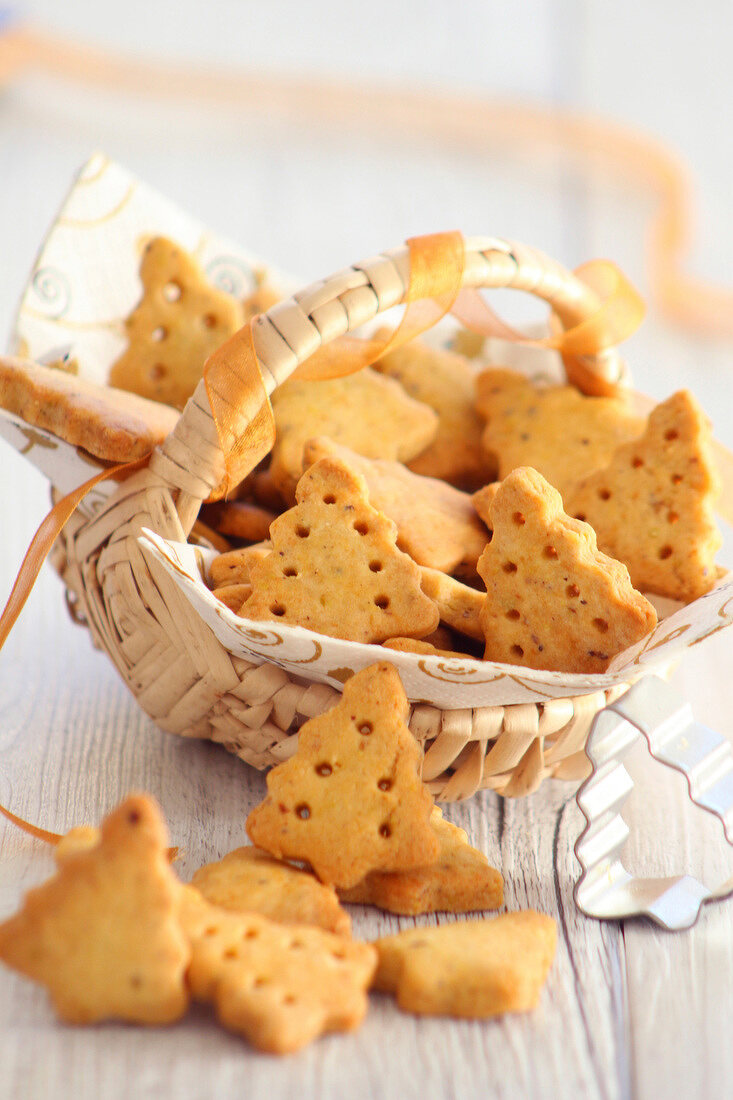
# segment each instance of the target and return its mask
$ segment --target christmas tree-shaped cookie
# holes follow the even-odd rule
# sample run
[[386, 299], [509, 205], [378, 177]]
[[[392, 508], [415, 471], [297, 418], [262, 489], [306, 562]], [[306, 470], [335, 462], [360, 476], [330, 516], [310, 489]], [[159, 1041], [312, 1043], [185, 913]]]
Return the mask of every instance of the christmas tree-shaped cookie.
[[184, 978], [191, 950], [178, 921], [180, 886], [168, 863], [166, 830], [157, 806], [148, 798], [140, 795], [129, 797], [103, 822], [97, 843], [93, 830], [77, 830], [74, 841], [66, 844], [54, 878], [28, 893], [21, 911], [0, 926], [0, 960], [46, 986], [60, 1018], [75, 1023], [91, 1023], [108, 1019], [120, 1019], [148, 1024], [164, 1024], [180, 1018], [189, 1003]]
[[519, 468], [507, 477], [497, 491], [491, 510], [493, 537], [477, 566], [488, 592], [480, 616], [486, 640], [485, 659], [540, 669], [585, 673], [604, 672], [612, 657], [645, 636], [656, 625], [656, 615], [650, 603], [632, 587], [626, 566], [598, 551], [592, 527], [564, 514], [560, 494], [533, 468]]
[[109, 384], [145, 397], [182, 408], [201, 377], [206, 359], [244, 324], [243, 305], [230, 295], [212, 286], [194, 258], [169, 240], [158, 236], [148, 243], [143, 254], [140, 270], [143, 293], [140, 302], [124, 323], [129, 347], [111, 367]]
[[407, 726], [408, 704], [399, 676], [392, 666], [385, 663], [370, 666], [347, 681], [341, 701], [326, 713], [307, 722], [300, 731], [297, 753], [289, 760], [271, 770], [267, 776], [268, 797], [248, 815], [247, 830], [253, 843], [277, 857], [308, 862], [321, 880], [345, 888], [352, 887], [374, 869], [399, 870], [429, 865], [439, 858], [440, 842], [431, 824], [432, 799], [419, 774], [421, 751]]
[[271, 526], [272, 552], [249, 570], [253, 592], [238, 612], [245, 618], [297, 624], [330, 636], [373, 644], [395, 635], [422, 637], [434, 631], [440, 619], [434, 603], [422, 593], [420, 568], [396, 546], [397, 529], [391, 521], [369, 505], [366, 480], [337, 459], [325, 458], [313, 465], [298, 482], [296, 506], [280, 516]]
[[368, 904], [403, 915], [414, 915], [438, 911], [465, 912], [499, 908], [503, 903], [503, 882], [501, 874], [489, 865], [486, 855], [469, 845], [466, 831], [443, 819], [440, 808], [434, 807], [431, 822], [440, 843], [440, 853], [436, 862], [426, 867], [419, 867], [406, 871], [373, 871], [352, 889], [339, 891], [341, 899], [349, 903]]
[[483, 437], [483, 447], [498, 460], [500, 479], [517, 467], [530, 466], [539, 471], [563, 496], [578, 480], [607, 463], [617, 446], [642, 434], [645, 420], [633, 414], [622, 399], [584, 395], [571, 385], [539, 387], [520, 372], [493, 368], [482, 372], [477, 381], [477, 408], [487, 421]]
[[709, 422], [689, 391], [679, 391], [653, 410], [643, 437], [618, 449], [606, 467], [584, 479], [566, 499], [567, 511], [593, 525], [600, 549], [624, 562], [636, 587], [686, 602], [696, 598], [712, 588], [716, 575], [714, 557], [722, 542], [715, 521], [713, 507], [720, 485], [712, 459]]

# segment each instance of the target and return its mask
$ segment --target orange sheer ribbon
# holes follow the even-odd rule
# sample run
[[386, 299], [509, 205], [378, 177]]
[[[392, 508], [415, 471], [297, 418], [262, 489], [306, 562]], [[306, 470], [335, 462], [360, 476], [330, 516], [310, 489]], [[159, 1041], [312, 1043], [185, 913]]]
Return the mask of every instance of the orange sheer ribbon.
[[34, 585], [40, 570], [54, 542], [77, 507], [90, 490], [102, 481], [124, 473], [131, 473], [147, 464], [149, 456], [131, 463], [119, 464], [104, 470], [58, 501], [44, 519], [35, 534], [27, 551], [0, 619], [0, 648], [1, 650]]
[[43, 829], [28, 822], [14, 814], [0, 804], [0, 813], [4, 816], [13, 824], [28, 834], [47, 843], [54, 845], [58, 844], [62, 838], [61, 834], [54, 833]]

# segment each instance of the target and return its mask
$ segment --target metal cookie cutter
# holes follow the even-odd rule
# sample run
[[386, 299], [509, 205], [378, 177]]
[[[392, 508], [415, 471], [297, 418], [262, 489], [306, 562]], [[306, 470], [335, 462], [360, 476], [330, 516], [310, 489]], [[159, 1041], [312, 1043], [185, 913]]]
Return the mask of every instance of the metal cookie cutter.
[[728, 740], [694, 720], [690, 705], [662, 679], [650, 676], [638, 681], [626, 693], [595, 716], [585, 749], [594, 770], [578, 791], [576, 799], [587, 823], [574, 847], [583, 871], [574, 889], [575, 902], [586, 915], [600, 919], [619, 919], [644, 914], [669, 931], [690, 928], [698, 918], [703, 903], [733, 894], [733, 878], [714, 891], [688, 875], [660, 878], [632, 877], [622, 864], [620, 854], [630, 831], [619, 811], [635, 783], [620, 761], [642, 734], [654, 759], [685, 774], [692, 802], [720, 818], [728, 842], [733, 846], [733, 748]]

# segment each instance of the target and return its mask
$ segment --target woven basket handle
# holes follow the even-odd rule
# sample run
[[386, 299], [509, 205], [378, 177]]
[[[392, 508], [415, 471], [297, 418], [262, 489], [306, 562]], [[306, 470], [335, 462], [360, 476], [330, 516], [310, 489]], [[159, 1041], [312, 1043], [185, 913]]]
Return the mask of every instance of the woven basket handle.
[[[362, 326], [390, 308], [403, 303], [409, 280], [410, 255], [406, 245], [355, 265], [305, 289], [261, 314], [253, 324], [253, 340], [267, 391], [270, 395], [302, 363], [322, 346]], [[470, 238], [465, 241], [464, 288], [512, 288], [528, 292], [547, 302], [564, 330], [575, 326], [595, 315], [602, 304], [597, 294], [576, 276], [540, 252], [526, 246], [494, 238]], [[226, 469], [204, 382], [200, 382], [185, 408], [175, 429], [151, 459], [151, 470], [178, 491], [177, 508], [185, 531], [189, 533], [201, 504], [220, 483]], [[625, 366], [613, 347], [597, 354], [574, 358], [570, 380], [586, 393], [615, 393], [628, 382]]]

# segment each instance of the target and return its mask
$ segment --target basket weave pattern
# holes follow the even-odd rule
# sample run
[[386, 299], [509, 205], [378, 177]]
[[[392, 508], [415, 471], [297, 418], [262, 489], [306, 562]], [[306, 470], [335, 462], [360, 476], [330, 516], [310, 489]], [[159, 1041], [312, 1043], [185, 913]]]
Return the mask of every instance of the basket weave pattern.
[[[299, 725], [330, 707], [339, 694], [335, 688], [294, 676], [275, 665], [250, 663], [229, 653], [188, 604], [162, 566], [144, 557], [137, 539], [144, 527], [178, 543], [187, 539], [202, 503], [220, 482], [226, 469], [204, 382], [199, 383], [172, 434], [152, 456], [148, 467], [125, 480], [91, 520], [75, 514], [55, 547], [55, 562], [67, 587], [67, 599], [74, 618], [87, 624], [97, 645], [108, 653], [141, 706], [161, 728], [180, 735], [213, 739], [258, 769], [286, 760], [295, 751]], [[538, 703], [446, 711], [422, 704], [412, 707], [409, 727], [424, 746], [423, 777], [440, 800], [461, 799], [486, 786], [510, 797], [528, 794], [547, 776], [578, 779], [587, 770], [583, 748], [591, 720], [598, 709], [626, 689], [622, 686], [611, 691]], [[268, 394], [321, 346], [375, 318], [381, 312], [403, 301], [409, 277], [409, 253], [405, 247], [376, 257], [310, 287], [260, 316], [253, 325], [253, 339]], [[580, 323], [598, 309], [598, 299], [583, 283], [538, 252], [509, 242], [483, 238], [467, 240], [463, 286], [510, 287], [530, 292], [548, 302], [564, 328]], [[608, 392], [627, 383], [623, 364], [613, 349], [580, 361], [580, 374], [571, 379], [582, 388]]]

